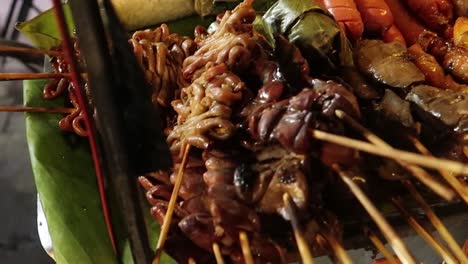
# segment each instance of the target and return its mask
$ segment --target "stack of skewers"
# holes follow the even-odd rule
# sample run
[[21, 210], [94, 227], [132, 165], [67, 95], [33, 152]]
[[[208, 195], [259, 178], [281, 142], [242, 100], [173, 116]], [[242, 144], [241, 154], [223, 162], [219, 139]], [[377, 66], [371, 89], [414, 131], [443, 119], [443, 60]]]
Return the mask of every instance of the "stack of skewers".
[[[220, 13], [209, 27], [195, 26], [193, 38], [173, 33], [167, 25], [134, 32], [129, 42], [152, 90], [151, 100], [161, 111], [165, 134], [174, 164], [171, 169], [151, 172], [138, 178], [151, 207], [151, 214], [162, 227], [153, 264], [158, 262], [163, 249], [181, 263], [288, 263], [301, 259], [303, 263], [313, 263], [313, 256], [328, 254], [335, 262], [352, 263], [343, 246], [347, 223], [354, 222], [390, 263], [413, 263], [417, 261], [376, 204], [389, 202], [421, 237], [448, 263], [468, 263], [467, 257], [430, 206], [428, 200], [442, 200], [448, 203], [467, 203], [468, 147], [466, 142], [468, 129], [468, 33], [467, 5], [463, 1], [423, 0], [272, 1], [266, 10], [254, 10], [252, 0], [245, 0], [233, 9]], [[63, 130], [90, 138], [86, 114], [79, 90], [70, 80], [70, 65], [62, 46], [49, 50], [14, 49], [18, 51], [50, 55], [54, 73], [24, 75], [8, 73], [0, 74], [3, 79], [53, 78], [44, 88], [44, 99], [66, 96], [70, 101], [62, 108], [49, 109], [1, 107], [2, 111], [29, 111], [63, 113], [64, 117], [57, 126]], [[409, 198], [420, 208], [446, 244], [440, 242], [408, 207]], [[80, 39], [73, 39], [74, 52], [67, 51], [79, 65], [85, 66], [78, 44]], [[396, 254], [390, 253], [384, 246], [383, 236]], [[374, 223], [361, 219], [364, 214]]]

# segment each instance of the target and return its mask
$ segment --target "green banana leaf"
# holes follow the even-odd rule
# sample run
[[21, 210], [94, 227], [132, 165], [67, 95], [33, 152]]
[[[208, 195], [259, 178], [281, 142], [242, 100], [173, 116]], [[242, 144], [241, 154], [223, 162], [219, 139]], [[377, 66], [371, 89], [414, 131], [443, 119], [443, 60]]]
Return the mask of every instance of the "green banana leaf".
[[266, 24], [270, 26], [274, 33], [286, 36], [290, 41], [298, 46], [311, 65], [312, 69], [317, 65], [323, 65], [324, 62], [332, 69], [336, 69], [340, 66], [350, 66], [352, 63], [352, 53], [345, 35], [341, 33], [340, 28], [333, 16], [313, 1], [293, 0], [279, 0], [264, 14], [263, 18]]
[[[27, 138], [36, 186], [46, 217], [52, 241], [55, 259], [57, 263], [97, 263], [101, 264], [118, 263], [111, 244], [105, 225], [94, 168], [87, 139], [68, 133], [59, 131], [58, 122], [64, 116], [60, 114], [26, 113]], [[56, 27], [54, 14], [51, 9], [28, 21], [19, 25], [18, 29], [30, 39], [38, 48], [49, 49], [60, 44], [59, 35]], [[61, 98], [52, 101], [43, 99], [43, 89], [48, 80], [29, 80], [24, 82], [24, 101], [26, 106], [51, 108], [64, 106], [65, 100]], [[130, 246], [126, 237], [116, 234], [116, 243], [122, 254], [121, 262], [127, 264], [133, 263]], [[193, 16], [185, 20], [170, 22], [172, 31], [188, 32], [189, 28], [193, 33], [193, 25], [198, 22]], [[148, 208], [146, 212], [151, 247], [155, 248], [159, 235], [159, 226], [157, 222], [151, 219]], [[70, 32], [74, 29], [69, 6], [64, 4], [64, 8]], [[164, 253], [160, 263], [167, 264], [177, 263]], [[118, 227], [122, 219], [112, 219], [113, 223]], [[205, 18], [205, 23], [212, 22]]]
[[[16, 28], [24, 35], [37, 47], [43, 49], [50, 49], [56, 47], [60, 44], [60, 37], [53, 13], [53, 10], [49, 10], [40, 14], [34, 18], [28, 21], [17, 24]], [[68, 27], [69, 32], [74, 32], [74, 25], [69, 6], [66, 3], [63, 7], [65, 17]]]

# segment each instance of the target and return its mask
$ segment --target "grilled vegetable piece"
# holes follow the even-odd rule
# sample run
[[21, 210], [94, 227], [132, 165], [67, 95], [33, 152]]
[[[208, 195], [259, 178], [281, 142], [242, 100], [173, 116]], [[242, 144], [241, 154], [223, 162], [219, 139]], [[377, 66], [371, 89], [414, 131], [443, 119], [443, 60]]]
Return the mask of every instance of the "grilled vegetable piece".
[[424, 111], [443, 123], [443, 124], [452, 129], [453, 132], [460, 134], [468, 132], [468, 95], [460, 92], [448, 90], [441, 90], [435, 87], [424, 85], [420, 85], [413, 87], [406, 97], [406, 100], [411, 101]]
[[362, 40], [356, 50], [356, 63], [360, 71], [362, 72], [376, 81], [396, 88], [407, 88], [413, 84], [423, 82], [425, 79], [423, 73], [410, 61], [405, 47], [400, 42], [385, 43], [379, 40]]

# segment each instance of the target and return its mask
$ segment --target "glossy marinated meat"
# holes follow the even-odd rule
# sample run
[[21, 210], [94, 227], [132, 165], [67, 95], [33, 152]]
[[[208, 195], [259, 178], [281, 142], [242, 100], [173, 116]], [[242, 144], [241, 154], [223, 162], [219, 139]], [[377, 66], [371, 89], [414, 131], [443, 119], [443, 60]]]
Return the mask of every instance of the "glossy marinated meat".
[[394, 20], [393, 15], [388, 6], [384, 0], [355, 0], [356, 4], [364, 22], [365, 30], [367, 33], [378, 37], [382, 36], [393, 24]]
[[447, 89], [464, 92], [468, 92], [468, 86], [466, 85], [457, 83], [450, 75], [445, 74], [444, 70], [433, 56], [425, 52], [424, 51], [419, 44], [415, 44], [408, 49], [408, 52], [411, 59], [426, 77], [426, 82], [430, 85], [435, 86], [442, 89]]
[[451, 0], [403, 0], [404, 3], [423, 21], [428, 25], [431, 30], [442, 32], [448, 27], [453, 18], [454, 9]]
[[335, 109], [341, 109], [347, 112], [352, 116], [359, 117], [360, 111], [355, 97], [345, 88], [341, 85], [330, 81], [325, 82], [316, 79], [314, 89], [305, 89], [297, 95], [270, 105], [253, 113], [248, 117], [249, 131], [255, 139], [267, 142], [272, 140], [280, 142], [286, 149], [298, 153], [305, 153], [310, 147], [310, 143], [308, 129], [315, 128], [330, 131], [342, 131], [340, 123], [335, 119]]
[[420, 35], [418, 43], [420, 44], [423, 50], [433, 55], [445, 69], [452, 74], [456, 78], [464, 83], [468, 83], [468, 49], [462, 47], [456, 46], [451, 42], [443, 39], [439, 37], [435, 34], [430, 32], [425, 32]]

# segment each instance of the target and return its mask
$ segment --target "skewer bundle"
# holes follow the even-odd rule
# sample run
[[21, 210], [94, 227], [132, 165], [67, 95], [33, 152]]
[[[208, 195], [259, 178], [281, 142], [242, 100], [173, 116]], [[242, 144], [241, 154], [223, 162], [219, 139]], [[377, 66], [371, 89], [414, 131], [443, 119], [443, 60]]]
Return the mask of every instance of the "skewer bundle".
[[[467, 50], [448, 39], [454, 18], [449, 5], [421, 19], [435, 32], [412, 30], [423, 28], [412, 16], [404, 17], [413, 27], [411, 32], [401, 28], [392, 16], [402, 3], [386, 2], [358, 1], [346, 7], [355, 11], [350, 14], [363, 16], [351, 23], [340, 16], [340, 6], [333, 6], [333, 1], [322, 1], [339, 23], [327, 22], [330, 27], [340, 27], [354, 41], [356, 50], [355, 67], [336, 55], [345, 52], [347, 43], [340, 34], [342, 46], [329, 46], [321, 59], [330, 62], [331, 69], [320, 69], [320, 65], [308, 64], [311, 50], [321, 49], [305, 38], [294, 39], [291, 34], [270, 24], [271, 35], [256, 27], [258, 19], [250, 1], [246, 0], [235, 8], [220, 15], [210, 30], [197, 28], [194, 40], [171, 33], [165, 24], [153, 31], [137, 31], [130, 41], [153, 89], [153, 103], [164, 109], [165, 131], [175, 164], [171, 171], [160, 171], [140, 177], [140, 182], [146, 191], [152, 215], [162, 226], [154, 263], [158, 263], [163, 248], [180, 262], [201, 263], [230, 261], [234, 263], [272, 263], [293, 261], [297, 251], [304, 263], [313, 263], [312, 256], [327, 253], [335, 262], [352, 263], [343, 247], [343, 227], [335, 203], [360, 204], [392, 247], [399, 260], [405, 263], [416, 263], [414, 257], [372, 200], [382, 201], [388, 195], [401, 214], [447, 263], [466, 262], [466, 256], [420, 194], [432, 193], [447, 201], [468, 200], [468, 188], [459, 176], [468, 174], [466, 147], [458, 145], [466, 135], [466, 61]], [[61, 50], [35, 51], [54, 56], [53, 62], [56, 66], [52, 75], [21, 77], [56, 78], [45, 87], [45, 99], [53, 98], [68, 90], [73, 109], [50, 109], [51, 112], [73, 113], [65, 118], [77, 135], [86, 136], [86, 131], [72, 125], [79, 125], [80, 107], [74, 100], [73, 86], [68, 83], [69, 69], [61, 61]], [[448, 245], [444, 247], [409, 212], [398, 196], [403, 193], [412, 196]], [[365, 153], [392, 159], [404, 175], [390, 180], [370, 177], [385, 161]], [[422, 5], [417, 1], [406, 1], [411, 10], [428, 12], [430, 5]], [[403, 133], [394, 138], [391, 131], [382, 131], [381, 122], [387, 122]], [[430, 130], [434, 122], [448, 131], [435, 135]], [[375, 195], [375, 187], [388, 182], [391, 188], [382, 190], [383, 195]], [[375, 18], [371, 8], [386, 10], [385, 17]], [[275, 14], [282, 5], [289, 7], [285, 0], [275, 4], [269, 14]], [[370, 231], [370, 240], [382, 251], [381, 241]], [[373, 90], [373, 99], [366, 98], [361, 90], [364, 86]], [[445, 140], [455, 142], [454, 147], [440, 148], [436, 146]], [[335, 199], [323, 195], [331, 188], [340, 196]], [[441, 103], [453, 98], [445, 110], [433, 98], [440, 98]], [[189, 256], [178, 250], [178, 241], [183, 241]], [[314, 7], [304, 13], [325, 12]], [[362, 36], [384, 40], [361, 40]], [[16, 78], [4, 73], [3, 79]], [[266, 12], [265, 21], [273, 21]], [[446, 91], [420, 84], [434, 85]], [[391, 254], [384, 251], [384, 255], [391, 260]], [[412, 44], [408, 50], [402, 43]], [[437, 75], [427, 69], [437, 69]], [[442, 116], [451, 113], [456, 117]]]

